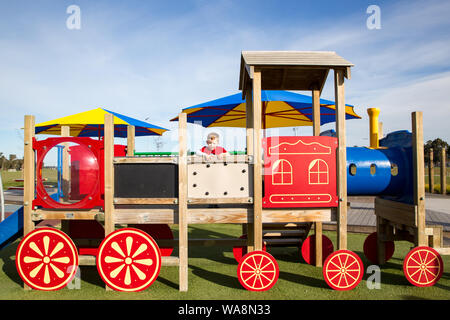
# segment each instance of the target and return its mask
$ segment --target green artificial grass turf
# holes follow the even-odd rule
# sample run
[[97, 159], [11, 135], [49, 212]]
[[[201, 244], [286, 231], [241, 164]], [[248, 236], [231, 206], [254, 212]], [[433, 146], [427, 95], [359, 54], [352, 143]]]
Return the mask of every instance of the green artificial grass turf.
[[[368, 289], [367, 280], [371, 274], [365, 273], [362, 281], [354, 290], [341, 292], [330, 289], [323, 278], [322, 269], [303, 263], [298, 248], [290, 247], [268, 248], [268, 252], [274, 256], [280, 268], [279, 278], [274, 287], [265, 292], [251, 292], [244, 289], [240, 284], [237, 277], [237, 263], [234, 259], [231, 247], [205, 247], [193, 246], [189, 247], [189, 292], [178, 292], [178, 267], [162, 267], [159, 277], [148, 289], [137, 293], [126, 293], [107, 291], [95, 267], [84, 266], [80, 268], [81, 280], [78, 286], [75, 279], [71, 285], [78, 288], [66, 288], [52, 292], [46, 292], [33, 290], [25, 291], [22, 282], [15, 268], [15, 253], [19, 240], [0, 251], [0, 300], [30, 300], [34, 299], [55, 300], [139, 300], [143, 299], [164, 300], [285, 300], [390, 300], [417, 299], [448, 300], [450, 296], [450, 256], [444, 256], [444, 275], [434, 287], [422, 288], [412, 286], [403, 275], [402, 267], [403, 259], [412, 246], [409, 242], [396, 242], [396, 249], [393, 257], [381, 270], [381, 289]], [[236, 237], [240, 235], [241, 225], [216, 224], [214, 225], [190, 225], [189, 230], [189, 238], [213, 238]], [[367, 235], [363, 234], [348, 234], [348, 249], [354, 251], [361, 257], [366, 270], [370, 264], [363, 254], [363, 243]], [[324, 232], [333, 242], [336, 249], [336, 232]], [[174, 226], [174, 236], [178, 237]], [[173, 254], [177, 254], [176, 248]]]

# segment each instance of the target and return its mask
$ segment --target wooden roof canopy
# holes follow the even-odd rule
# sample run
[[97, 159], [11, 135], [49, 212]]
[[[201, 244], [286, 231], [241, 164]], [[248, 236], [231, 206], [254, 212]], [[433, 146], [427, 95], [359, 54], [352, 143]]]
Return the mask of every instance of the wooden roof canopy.
[[322, 90], [327, 78], [330, 69], [343, 69], [345, 78], [350, 79], [350, 67], [354, 66], [353, 64], [338, 55], [334, 52], [316, 51], [242, 51], [241, 58], [239, 86], [239, 90], [245, 92], [247, 88], [251, 88], [251, 82], [255, 68], [261, 71], [261, 90], [299, 90], [299, 91], [316, 89]]

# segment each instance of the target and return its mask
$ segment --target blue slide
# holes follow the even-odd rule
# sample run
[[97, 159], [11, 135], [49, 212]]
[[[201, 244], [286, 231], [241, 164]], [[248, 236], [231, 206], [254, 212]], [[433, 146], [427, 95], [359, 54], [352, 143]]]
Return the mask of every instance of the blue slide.
[[13, 213], [0, 223], [0, 250], [6, 246], [17, 239], [23, 235], [23, 207], [21, 207]]

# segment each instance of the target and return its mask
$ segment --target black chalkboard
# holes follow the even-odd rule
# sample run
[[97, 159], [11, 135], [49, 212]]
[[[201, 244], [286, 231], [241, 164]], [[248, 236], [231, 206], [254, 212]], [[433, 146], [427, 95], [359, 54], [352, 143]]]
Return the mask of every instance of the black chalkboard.
[[115, 164], [114, 179], [114, 197], [121, 198], [178, 198], [178, 166], [175, 164], [153, 163], [137, 164]]

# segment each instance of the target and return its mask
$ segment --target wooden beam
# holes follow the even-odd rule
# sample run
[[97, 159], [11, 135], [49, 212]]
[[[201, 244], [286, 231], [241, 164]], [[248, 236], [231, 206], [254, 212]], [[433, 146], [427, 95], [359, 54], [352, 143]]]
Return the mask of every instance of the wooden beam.
[[179, 113], [179, 126], [178, 130], [179, 138], [179, 154], [178, 165], [179, 187], [178, 211], [179, 227], [179, 291], [184, 292], [188, 291], [188, 231], [187, 208], [188, 184], [187, 169], [187, 113]]
[[113, 202], [114, 198], [114, 168], [113, 164], [114, 154], [114, 124], [113, 115], [109, 113], [105, 113], [104, 124], [104, 189], [104, 203], [105, 223], [104, 227], [105, 229], [105, 237], [115, 230], [113, 215], [114, 206]]
[[117, 157], [113, 159], [114, 164], [125, 164], [150, 163], [176, 163], [177, 159], [174, 157], [137, 157], [131, 156], [133, 157]]
[[97, 209], [79, 211], [55, 210], [42, 209], [38, 209], [33, 211], [32, 216], [32, 220], [37, 221], [50, 219], [59, 220], [63, 220], [62, 222], [69, 220], [96, 220], [98, 215], [103, 215], [103, 213]]
[[441, 163], [440, 176], [441, 194], [446, 194], [446, 189], [447, 185], [446, 180], [446, 158], [447, 158], [445, 146], [444, 146], [441, 151]]
[[[253, 218], [253, 212], [252, 208], [189, 208], [186, 213], [187, 217], [187, 224], [210, 224], [215, 223], [222, 224], [226, 223], [235, 224], [250, 223]], [[117, 208], [114, 211], [114, 220], [115, 224], [131, 224], [135, 223], [142, 224], [175, 224], [179, 223], [179, 210], [172, 208], [163, 209], [149, 208], [125, 209]], [[321, 222], [331, 222], [334, 215], [335, 208], [310, 208], [302, 210], [290, 209], [277, 210], [275, 209], [263, 209], [262, 216], [263, 223], [300, 223], [320, 221]]]
[[336, 130], [338, 142], [337, 155], [337, 187], [339, 203], [338, 204], [338, 214], [337, 225], [338, 239], [337, 243], [338, 249], [347, 249], [347, 189], [346, 156], [345, 108], [344, 73], [342, 69], [336, 69], [334, 72], [335, 98], [336, 112]]
[[127, 128], [127, 156], [134, 156], [135, 142], [135, 126], [131, 125], [128, 125]]
[[141, 205], [160, 204], [177, 204], [179, 199], [175, 198], [119, 198], [115, 197], [114, 200], [114, 204], [117, 205]]
[[425, 207], [424, 159], [423, 127], [423, 116], [422, 112], [413, 112], [412, 114], [413, 154], [413, 174], [414, 204], [417, 206], [416, 217], [417, 230], [416, 239], [418, 246], [425, 246], [428, 244], [426, 235], [425, 234], [425, 214], [426, 216]]
[[383, 199], [377, 197], [375, 200], [375, 211], [376, 215], [390, 222], [391, 222], [410, 227], [416, 227], [416, 209], [415, 205], [407, 204], [399, 202]]
[[253, 123], [254, 167], [253, 181], [254, 195], [254, 214], [253, 218], [254, 242], [253, 241], [254, 250], [262, 250], [262, 158], [261, 149], [262, 145], [261, 140], [262, 103], [261, 98], [261, 70], [254, 70], [253, 77]]

